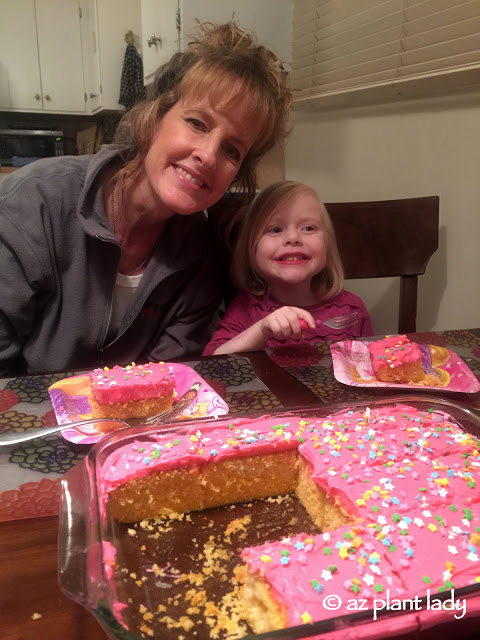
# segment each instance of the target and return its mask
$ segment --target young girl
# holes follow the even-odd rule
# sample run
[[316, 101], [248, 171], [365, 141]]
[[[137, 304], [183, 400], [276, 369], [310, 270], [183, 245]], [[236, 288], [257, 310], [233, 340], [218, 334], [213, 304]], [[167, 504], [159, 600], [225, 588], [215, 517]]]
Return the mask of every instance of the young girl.
[[[357, 296], [343, 289], [343, 272], [332, 224], [325, 207], [314, 190], [306, 185], [295, 181], [283, 181], [271, 185], [259, 194], [243, 219], [232, 261], [232, 277], [241, 291], [230, 304], [203, 353], [205, 355], [252, 351], [300, 340], [316, 341], [323, 340], [339, 340], [373, 335], [371, 320], [362, 300]], [[334, 330], [323, 324], [327, 319], [356, 313], [357, 321], [347, 328]]]

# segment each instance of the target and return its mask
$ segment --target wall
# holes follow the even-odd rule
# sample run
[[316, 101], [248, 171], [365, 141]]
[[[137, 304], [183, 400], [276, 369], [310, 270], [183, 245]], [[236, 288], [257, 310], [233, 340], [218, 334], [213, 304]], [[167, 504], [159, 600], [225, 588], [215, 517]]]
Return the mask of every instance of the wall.
[[[285, 170], [287, 178], [304, 181], [316, 188], [324, 201], [353, 201], [390, 199], [434, 195], [440, 195], [440, 231], [439, 248], [430, 261], [425, 274], [419, 278], [419, 293], [417, 331], [480, 327], [480, 90], [456, 96], [339, 111], [297, 111], [293, 113], [294, 127], [286, 148]], [[395, 332], [398, 306], [398, 279], [382, 279], [366, 281], [347, 281], [346, 288], [362, 296], [372, 316], [375, 333]]]
[[293, 0], [220, 0], [183, 0], [182, 5], [183, 31], [187, 34], [194, 28], [196, 19], [205, 20], [211, 20], [218, 23], [229, 21], [233, 18], [242, 29], [252, 29], [260, 42], [271, 47], [284, 62], [291, 62], [291, 53], [293, 10]]

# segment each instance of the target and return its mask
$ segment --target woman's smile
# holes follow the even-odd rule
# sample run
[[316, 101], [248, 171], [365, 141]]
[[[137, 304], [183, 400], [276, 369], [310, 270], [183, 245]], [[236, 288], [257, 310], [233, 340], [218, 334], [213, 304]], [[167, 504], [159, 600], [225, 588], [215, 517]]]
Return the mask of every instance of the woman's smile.
[[198, 177], [195, 177], [185, 169], [182, 168], [177, 165], [174, 165], [174, 168], [180, 176], [192, 184], [202, 188], [207, 188], [206, 182], [202, 179]]

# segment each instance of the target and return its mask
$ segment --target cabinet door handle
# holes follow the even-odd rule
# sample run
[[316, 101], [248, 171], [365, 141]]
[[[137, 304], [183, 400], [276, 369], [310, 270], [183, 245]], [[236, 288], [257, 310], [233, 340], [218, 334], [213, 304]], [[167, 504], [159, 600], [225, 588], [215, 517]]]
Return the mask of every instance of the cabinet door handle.
[[42, 100], [41, 99], [41, 97], [38, 93], [36, 94], [35, 94], [34, 98], [38, 101]]
[[47, 94], [46, 96], [45, 94], [45, 99], [46, 101], [50, 101], [51, 99], [51, 97]]
[[93, 99], [99, 97], [99, 94], [93, 93], [91, 93], [89, 94], [91, 99]]
[[147, 43], [150, 48], [153, 45], [161, 44], [161, 38], [156, 36], [154, 33], [153, 35], [148, 38]]

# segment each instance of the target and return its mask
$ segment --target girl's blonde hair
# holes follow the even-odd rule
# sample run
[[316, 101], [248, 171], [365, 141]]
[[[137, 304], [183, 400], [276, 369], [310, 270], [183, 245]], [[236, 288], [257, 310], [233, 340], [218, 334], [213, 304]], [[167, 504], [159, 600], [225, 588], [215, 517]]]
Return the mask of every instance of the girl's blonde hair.
[[267, 47], [258, 45], [254, 36], [238, 28], [234, 22], [217, 25], [206, 22], [199, 24], [197, 34], [191, 40], [186, 51], [174, 55], [169, 62], [159, 70], [153, 84], [153, 97], [135, 106], [124, 115], [118, 127], [114, 142], [123, 147], [125, 165], [117, 175], [115, 181], [123, 182], [128, 179], [134, 179], [140, 175], [158, 123], [168, 110], [181, 99], [200, 99], [206, 96], [216, 105], [220, 104], [223, 110], [240, 101], [245, 105], [248, 121], [259, 125], [259, 133], [255, 142], [245, 157], [233, 184], [247, 192], [253, 200], [256, 185], [255, 167], [259, 159], [289, 133], [288, 121], [292, 95], [286, 85], [281, 63], [275, 54]]
[[312, 286], [322, 300], [334, 297], [343, 289], [344, 277], [342, 265], [338, 250], [335, 234], [329, 214], [315, 191], [310, 187], [302, 183], [294, 181], [282, 181], [271, 185], [259, 193], [242, 219], [232, 258], [231, 275], [236, 286], [256, 296], [261, 296], [268, 292], [268, 282], [256, 271], [256, 249], [261, 235], [273, 213], [281, 206], [301, 194], [307, 193], [312, 195], [318, 200], [322, 213], [322, 227], [324, 231], [327, 251], [325, 267], [312, 278]]

